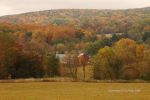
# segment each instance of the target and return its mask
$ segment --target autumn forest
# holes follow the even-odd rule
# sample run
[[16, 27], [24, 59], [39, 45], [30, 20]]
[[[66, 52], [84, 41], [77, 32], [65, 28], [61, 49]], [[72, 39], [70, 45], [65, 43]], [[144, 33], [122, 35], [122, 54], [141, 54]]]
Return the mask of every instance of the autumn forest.
[[133, 79], [150, 80], [150, 8], [149, 7], [145, 8], [136, 9], [116, 10], [94, 10], [74, 9], [51, 10], [35, 12], [0, 17], [0, 79], [7, 79], [30, 78], [57, 77], [70, 77], [74, 79], [78, 79], [77, 75], [79, 68], [82, 68], [84, 73], [83, 78], [85, 81], [85, 72], [87, 67], [92, 67], [92, 79], [99, 80], [131, 80]]

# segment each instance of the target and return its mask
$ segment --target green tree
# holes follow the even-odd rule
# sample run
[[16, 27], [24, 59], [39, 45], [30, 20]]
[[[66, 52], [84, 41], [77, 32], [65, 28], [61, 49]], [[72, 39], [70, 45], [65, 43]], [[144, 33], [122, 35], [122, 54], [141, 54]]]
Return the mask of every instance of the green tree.
[[14, 49], [15, 43], [15, 39], [11, 34], [7, 33], [1, 33], [0, 31], [0, 77], [1, 79], [6, 78], [8, 78], [9, 74], [8, 70], [9, 66], [11, 66], [14, 62], [15, 61], [10, 58], [13, 58], [12, 54]]
[[109, 39], [105, 39], [103, 40], [97, 40], [94, 42], [90, 42], [86, 44], [85, 48], [85, 52], [88, 54], [93, 55], [97, 53], [99, 49], [105, 47], [106, 46], [110, 46], [111, 44], [111, 40]]
[[143, 39], [143, 41], [147, 41], [150, 37], [150, 32], [144, 32]]
[[42, 61], [40, 57], [40, 56], [33, 52], [20, 52], [19, 54], [18, 52], [17, 58], [18, 58], [14, 64], [15, 65], [11, 66], [10, 65], [9, 72], [12, 78], [29, 78], [31, 77], [36, 78], [43, 77], [44, 73], [44, 70], [42, 66]]
[[46, 75], [51, 77], [56, 76], [60, 75], [59, 74], [59, 70], [58, 72], [59, 66], [59, 60], [54, 53], [52, 53], [48, 54], [45, 58], [45, 71]]
[[92, 59], [92, 64], [93, 64], [95, 68], [94, 69], [94, 77], [98, 79], [118, 79], [120, 67], [121, 63], [120, 62], [117, 58], [112, 48], [111, 47], [107, 47], [107, 46], [99, 50], [98, 54]]

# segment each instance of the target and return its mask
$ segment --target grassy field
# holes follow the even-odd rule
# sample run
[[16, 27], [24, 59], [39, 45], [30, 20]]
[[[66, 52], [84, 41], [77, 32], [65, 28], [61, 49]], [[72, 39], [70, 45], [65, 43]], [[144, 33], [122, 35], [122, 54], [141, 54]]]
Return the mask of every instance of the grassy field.
[[148, 83], [92, 83], [74, 82], [37, 82], [33, 83], [0, 83], [0, 100], [150, 100], [150, 84]]

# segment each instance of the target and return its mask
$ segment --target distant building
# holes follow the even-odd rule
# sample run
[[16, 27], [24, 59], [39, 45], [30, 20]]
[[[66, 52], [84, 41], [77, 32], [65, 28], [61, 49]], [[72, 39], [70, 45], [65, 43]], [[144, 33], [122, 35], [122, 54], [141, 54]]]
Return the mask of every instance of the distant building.
[[87, 57], [89, 60], [90, 56], [88, 54], [84, 53], [80, 53], [78, 56], [78, 58], [79, 58], [83, 56]]
[[62, 63], [64, 62], [65, 54], [56, 54], [56, 57], [59, 58], [61, 64]]

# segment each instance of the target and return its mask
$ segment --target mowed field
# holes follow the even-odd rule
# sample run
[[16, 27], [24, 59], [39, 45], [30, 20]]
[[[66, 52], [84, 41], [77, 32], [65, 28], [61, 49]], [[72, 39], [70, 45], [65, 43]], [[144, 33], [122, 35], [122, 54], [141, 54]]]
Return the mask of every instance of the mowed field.
[[148, 83], [93, 83], [75, 82], [35, 82], [31, 83], [0, 83], [0, 100], [150, 100], [150, 84]]

